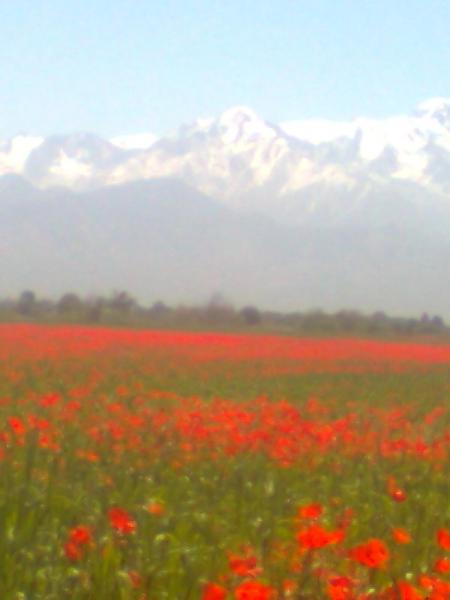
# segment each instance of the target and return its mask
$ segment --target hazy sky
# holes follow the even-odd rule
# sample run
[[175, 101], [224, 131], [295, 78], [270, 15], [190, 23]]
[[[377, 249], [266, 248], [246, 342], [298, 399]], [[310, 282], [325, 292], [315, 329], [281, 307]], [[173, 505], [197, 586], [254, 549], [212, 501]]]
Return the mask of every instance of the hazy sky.
[[21, 132], [46, 134], [90, 130], [106, 136], [144, 131], [165, 133], [198, 116], [214, 115], [233, 105], [248, 105], [270, 121], [315, 117], [345, 119], [359, 115], [381, 116], [409, 112], [419, 101], [436, 96], [450, 96], [450, 0], [160, 0], [4, 0], [0, 4], [0, 138]]

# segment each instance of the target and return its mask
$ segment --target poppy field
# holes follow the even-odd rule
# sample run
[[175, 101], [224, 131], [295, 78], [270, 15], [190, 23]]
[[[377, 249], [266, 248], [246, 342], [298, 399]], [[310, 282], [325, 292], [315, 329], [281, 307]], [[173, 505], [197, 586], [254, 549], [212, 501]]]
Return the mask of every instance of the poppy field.
[[450, 344], [341, 339], [304, 339], [281, 336], [174, 332], [17, 324], [0, 326], [0, 600], [382, 600], [450, 600]]

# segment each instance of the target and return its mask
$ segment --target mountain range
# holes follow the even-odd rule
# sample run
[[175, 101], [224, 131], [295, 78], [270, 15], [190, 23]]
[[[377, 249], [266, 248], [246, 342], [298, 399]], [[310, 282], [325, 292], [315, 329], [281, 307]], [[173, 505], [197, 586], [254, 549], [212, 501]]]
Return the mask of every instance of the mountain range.
[[50, 295], [70, 290], [98, 294], [110, 289], [125, 289], [145, 300], [201, 301], [218, 290], [237, 303], [254, 303], [283, 310], [320, 307], [331, 310], [346, 307], [402, 313], [434, 312], [450, 317], [450, 100], [434, 99], [421, 103], [411, 115], [379, 119], [358, 118], [348, 122], [301, 120], [276, 124], [265, 121], [247, 107], [230, 108], [216, 118], [199, 119], [160, 139], [149, 133], [107, 139], [88, 133], [42, 137], [21, 135], [0, 143], [0, 295], [15, 293], [27, 287]]

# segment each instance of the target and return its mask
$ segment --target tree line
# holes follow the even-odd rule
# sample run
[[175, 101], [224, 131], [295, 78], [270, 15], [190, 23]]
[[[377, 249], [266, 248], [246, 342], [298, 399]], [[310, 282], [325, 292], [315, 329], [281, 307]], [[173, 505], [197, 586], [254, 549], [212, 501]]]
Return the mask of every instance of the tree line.
[[388, 316], [382, 311], [366, 314], [356, 310], [342, 310], [332, 313], [317, 309], [306, 311], [283, 312], [264, 310], [254, 306], [235, 307], [220, 294], [214, 294], [205, 304], [194, 306], [181, 305], [171, 306], [159, 300], [145, 307], [125, 291], [115, 292], [108, 296], [82, 297], [75, 293], [66, 293], [56, 300], [38, 297], [32, 290], [25, 290], [18, 297], [0, 300], [0, 321], [5, 322], [23, 321], [57, 323], [79, 323], [103, 325], [119, 325], [135, 327], [220, 329], [227, 330], [245, 328], [310, 335], [406, 335], [450, 335], [450, 328], [439, 315], [424, 313], [419, 318]]

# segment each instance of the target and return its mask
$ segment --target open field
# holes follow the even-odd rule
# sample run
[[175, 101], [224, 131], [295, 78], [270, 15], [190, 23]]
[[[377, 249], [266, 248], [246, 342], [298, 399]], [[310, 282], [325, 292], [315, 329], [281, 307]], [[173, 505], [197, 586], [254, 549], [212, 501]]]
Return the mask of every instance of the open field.
[[322, 600], [450, 600], [450, 345], [334, 339], [323, 340], [273, 336], [115, 330], [81, 327], [54, 327], [16, 324], [0, 326], [0, 600]]

